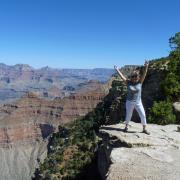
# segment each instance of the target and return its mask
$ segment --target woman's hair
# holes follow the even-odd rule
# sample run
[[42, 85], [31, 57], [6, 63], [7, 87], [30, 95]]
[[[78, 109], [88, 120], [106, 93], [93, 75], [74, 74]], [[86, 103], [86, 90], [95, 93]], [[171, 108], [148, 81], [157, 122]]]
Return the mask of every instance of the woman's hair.
[[138, 70], [134, 70], [131, 74], [130, 78], [131, 77], [134, 76], [138, 76], [139, 77], [140, 76], [140, 72]]

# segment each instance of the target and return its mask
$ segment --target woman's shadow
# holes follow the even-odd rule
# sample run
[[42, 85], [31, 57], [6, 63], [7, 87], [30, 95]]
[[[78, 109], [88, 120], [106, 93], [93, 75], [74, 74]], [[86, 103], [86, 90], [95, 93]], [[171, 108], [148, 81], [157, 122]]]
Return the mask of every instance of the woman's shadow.
[[120, 131], [126, 133], [137, 133], [137, 131], [133, 131], [127, 130], [129, 131], [125, 132], [124, 129], [120, 128], [106, 127], [101, 127], [101, 129], [108, 130]]

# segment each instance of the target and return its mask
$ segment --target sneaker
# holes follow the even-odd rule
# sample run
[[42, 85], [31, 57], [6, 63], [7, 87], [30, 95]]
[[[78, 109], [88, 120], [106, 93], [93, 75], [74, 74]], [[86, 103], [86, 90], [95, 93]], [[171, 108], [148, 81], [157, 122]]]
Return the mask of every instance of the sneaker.
[[125, 127], [123, 131], [126, 132], [128, 132], [128, 127]]
[[180, 126], [178, 126], [177, 129], [178, 132], [180, 132]]
[[150, 131], [149, 133], [145, 128], [142, 132], [148, 135], [150, 135]]

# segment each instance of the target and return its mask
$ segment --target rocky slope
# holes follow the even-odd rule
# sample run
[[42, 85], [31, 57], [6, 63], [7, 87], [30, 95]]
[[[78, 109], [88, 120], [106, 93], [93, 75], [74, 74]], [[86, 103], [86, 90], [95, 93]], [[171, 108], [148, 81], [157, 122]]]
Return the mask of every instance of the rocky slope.
[[0, 147], [0, 162], [1, 160], [0, 167], [1, 176], [0, 179], [3, 180], [30, 180], [31, 178], [34, 173], [35, 169], [38, 165], [39, 162], [43, 160], [46, 156], [47, 152], [47, 142], [42, 140], [37, 140], [39, 141], [33, 143], [31, 142], [33, 141], [29, 142], [26, 141], [26, 145], [15, 144], [10, 147], [6, 148]]
[[142, 129], [141, 125], [136, 123], [131, 122], [131, 126], [128, 133], [123, 133], [124, 124], [118, 124], [107, 126], [101, 126], [99, 135], [102, 139], [102, 144], [99, 150], [99, 157], [98, 161], [99, 165], [99, 170], [103, 179], [112, 180], [132, 180], [148, 179], [155, 180], [166, 180], [171, 179], [175, 180], [180, 179], [180, 132], [176, 131], [178, 130], [177, 125], [171, 125], [161, 126], [150, 124], [148, 128], [152, 135], [148, 135], [141, 133]]

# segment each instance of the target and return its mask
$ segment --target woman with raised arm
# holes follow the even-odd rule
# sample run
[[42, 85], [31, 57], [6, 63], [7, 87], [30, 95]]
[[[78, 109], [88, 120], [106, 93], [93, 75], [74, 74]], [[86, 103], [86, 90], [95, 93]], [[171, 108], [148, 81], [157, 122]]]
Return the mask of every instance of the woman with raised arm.
[[142, 125], [143, 125], [143, 130], [142, 132], [149, 135], [150, 134], [146, 129], [146, 124], [147, 126], [145, 111], [142, 102], [141, 97], [142, 85], [147, 73], [149, 63], [146, 61], [144, 65], [144, 71], [142, 75], [143, 76], [140, 76], [139, 71], [133, 71], [131, 74], [130, 80], [127, 80], [126, 78], [121, 72], [117, 66], [114, 66], [115, 69], [118, 73], [122, 80], [126, 83], [127, 87], [127, 91], [126, 104], [126, 112], [125, 127], [124, 132], [127, 132], [128, 130], [128, 125], [131, 119], [134, 108], [137, 111], [140, 117]]

